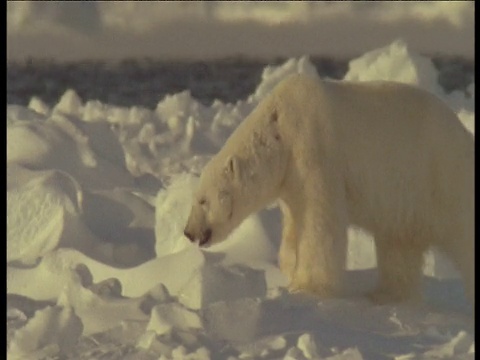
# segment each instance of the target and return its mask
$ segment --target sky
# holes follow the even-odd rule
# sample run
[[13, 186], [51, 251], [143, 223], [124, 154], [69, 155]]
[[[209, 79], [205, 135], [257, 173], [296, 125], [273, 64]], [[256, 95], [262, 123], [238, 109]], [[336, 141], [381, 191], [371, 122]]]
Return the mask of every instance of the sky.
[[253, 58], [294, 57], [306, 55], [315, 56], [351, 57], [388, 44], [398, 38], [403, 38], [414, 51], [429, 54], [457, 55], [474, 59], [474, 1], [317, 1], [282, 1], [278, 2], [260, 1], [165, 1], [159, 2], [123, 1], [7, 1], [7, 60], [21, 60], [29, 57], [71, 61], [89, 59], [117, 59], [150, 57], [164, 59], [213, 59], [240, 55]]

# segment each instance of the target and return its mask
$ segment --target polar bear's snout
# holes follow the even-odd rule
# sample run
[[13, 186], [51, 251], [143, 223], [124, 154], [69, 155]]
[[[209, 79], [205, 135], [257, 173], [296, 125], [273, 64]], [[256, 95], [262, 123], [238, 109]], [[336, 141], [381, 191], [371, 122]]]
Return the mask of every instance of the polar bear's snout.
[[200, 239], [200, 246], [202, 246], [209, 242], [211, 238], [212, 234], [212, 230], [209, 228], [207, 228], [203, 233], [202, 239]]
[[194, 236], [185, 229], [184, 232], [184, 236], [188, 238], [191, 242], [194, 242]]
[[201, 236], [197, 236], [193, 234], [186, 228], [184, 231], [184, 235], [192, 242], [194, 243], [198, 241], [200, 246], [207, 244], [210, 240], [212, 236], [212, 230], [209, 228], [202, 232]]

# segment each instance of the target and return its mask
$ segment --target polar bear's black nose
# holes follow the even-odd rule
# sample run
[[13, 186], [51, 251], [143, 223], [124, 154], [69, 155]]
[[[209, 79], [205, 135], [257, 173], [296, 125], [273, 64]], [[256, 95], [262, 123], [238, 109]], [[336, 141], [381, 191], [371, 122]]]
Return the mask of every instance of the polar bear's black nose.
[[209, 227], [206, 231], [205, 229], [204, 235], [204, 239], [206, 242], [210, 240], [212, 233], [212, 231]]
[[210, 241], [212, 234], [212, 230], [209, 228], [203, 232], [202, 240], [201, 238], [199, 245], [202, 246], [206, 244]]
[[194, 238], [192, 234], [191, 234], [186, 230], [184, 230], [184, 234], [192, 243], [194, 240]]

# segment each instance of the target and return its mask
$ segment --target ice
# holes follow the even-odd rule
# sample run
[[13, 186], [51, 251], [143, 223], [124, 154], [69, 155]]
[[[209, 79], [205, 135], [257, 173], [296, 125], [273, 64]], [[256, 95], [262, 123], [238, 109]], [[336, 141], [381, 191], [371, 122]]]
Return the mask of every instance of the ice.
[[64, 354], [69, 352], [73, 347], [82, 333], [83, 327], [82, 323], [79, 318], [70, 307], [52, 306], [42, 310], [38, 310], [28, 324], [16, 332], [7, 353], [9, 359], [40, 359], [58, 354]]
[[[119, 343], [114, 346], [130, 346], [133, 358], [158, 359], [309, 359], [352, 360], [386, 358], [473, 358], [475, 353], [474, 322], [463, 294], [462, 284], [453, 265], [435, 249], [426, 254], [424, 270], [424, 291], [427, 301], [420, 306], [409, 304], [374, 306], [362, 296], [377, 279], [375, 249], [370, 233], [350, 227], [346, 285], [351, 291], [346, 299], [318, 299], [285, 291], [286, 280], [276, 264], [281, 231], [281, 218], [276, 204], [247, 218], [225, 242], [202, 250], [182, 236], [200, 171], [238, 125], [277, 83], [290, 74], [298, 72], [318, 76], [307, 56], [266, 67], [254, 92], [245, 100], [229, 103], [216, 100], [210, 105], [201, 104], [188, 90], [170, 94], [159, 101], [155, 109], [116, 106], [93, 99], [83, 102], [74, 89], [67, 90], [52, 109], [34, 96], [27, 107], [7, 104], [7, 314], [9, 358], [32, 359], [58, 356], [68, 358], [81, 351], [86, 339], [93, 339], [102, 350], [106, 338]], [[475, 135], [474, 82], [465, 91], [445, 94], [438, 84], [438, 75], [429, 58], [419, 55], [401, 40], [352, 60], [347, 78], [358, 81], [391, 80], [410, 83], [434, 92], [455, 110], [464, 126]]]
[[32, 268], [22, 268], [8, 265], [7, 276], [7, 293], [13, 293], [39, 300], [57, 299], [63, 288], [77, 276], [75, 270], [79, 264], [83, 264], [89, 269], [95, 282], [99, 282], [111, 278], [119, 279], [122, 289], [122, 295], [128, 297], [137, 297], [141, 296], [160, 283], [164, 284], [172, 295], [176, 295], [200, 268], [205, 261], [200, 251], [192, 246], [191, 248], [179, 253], [157, 259], [150, 260], [137, 266], [129, 268], [118, 268], [93, 259], [74, 249], [63, 248], [45, 255], [37, 266]]
[[92, 286], [93, 284], [87, 287], [79, 282], [69, 282], [62, 290], [57, 302], [61, 306], [72, 308], [83, 324], [83, 330], [82, 334], [86, 336], [112, 329], [124, 320], [133, 321], [148, 321], [148, 315], [142, 310], [141, 306], [144, 302], [146, 298], [123, 298], [121, 295], [121, 287], [116, 292], [112, 285], [116, 282], [103, 281], [103, 284], [94, 284], [98, 286]]
[[29, 103], [28, 108], [40, 114], [47, 116], [49, 115], [51, 110], [50, 109], [47, 104], [46, 104], [39, 98], [35, 96], [33, 97], [32, 97]]
[[64, 114], [78, 117], [82, 117], [83, 104], [81, 99], [76, 92], [72, 89], [68, 89], [61, 98], [57, 105], [53, 108], [53, 112], [59, 112]]
[[466, 359], [470, 358], [472, 359], [475, 357], [469, 355], [463, 356], [460, 354], [469, 354], [470, 347], [474, 344], [474, 340], [472, 336], [464, 331], [460, 331], [458, 334], [449, 341], [443, 345], [431, 350], [425, 352], [424, 356], [431, 358], [462, 358]]
[[440, 279], [444, 279], [459, 278], [460, 275], [450, 260], [437, 249], [433, 248], [424, 256], [424, 264], [423, 273], [428, 276], [434, 277]]
[[167, 355], [171, 355], [172, 347], [168, 345], [163, 343], [157, 339], [156, 333], [153, 331], [148, 331], [143, 334], [138, 340], [136, 346], [141, 349], [147, 350], [153, 352], [162, 356]]
[[284, 360], [306, 360], [306, 359], [303, 355], [301, 350], [296, 347], [291, 347], [286, 353], [283, 359]]
[[319, 356], [317, 352], [317, 346], [314, 339], [311, 334], [307, 333], [305, 333], [298, 338], [297, 344], [297, 348], [301, 350], [303, 354], [303, 356], [307, 359], [315, 359], [319, 357]]
[[[7, 128], [7, 163], [20, 165], [37, 169], [55, 169], [65, 171], [79, 181], [84, 186], [95, 189], [104, 189], [119, 186], [131, 186], [133, 181], [131, 175], [117, 164], [113, 163], [96, 153], [92, 148], [88, 134], [80, 126], [79, 120], [72, 119], [60, 114], [56, 113], [43, 122], [36, 121], [22, 122], [16, 122]], [[116, 149], [112, 148], [110, 152]]]
[[[11, 163], [35, 165], [40, 165], [46, 160], [54, 155], [54, 149], [57, 141], [61, 141], [59, 132], [43, 124], [33, 123], [21, 123], [15, 124], [13, 119], [10, 120], [11, 126], [7, 127], [7, 137], [9, 140], [7, 143], [7, 163]], [[18, 119], [26, 119], [25, 114], [18, 114]], [[9, 116], [11, 112], [7, 113], [7, 122]]]
[[473, 134], [475, 133], [475, 113], [464, 109], [461, 109], [458, 113], [458, 115], [463, 124], [467, 129], [467, 130]]
[[79, 229], [78, 219], [82, 200], [82, 194], [78, 183], [66, 173], [55, 171], [50, 171], [31, 180], [24, 185], [7, 192], [7, 262], [17, 262], [25, 264], [33, 264], [35, 261], [59, 246], [71, 246], [71, 235]]
[[174, 302], [167, 304], [161, 304], [154, 307], [151, 312], [150, 320], [147, 327], [147, 331], [153, 331], [158, 335], [163, 335], [170, 334], [173, 329], [180, 331], [184, 331], [192, 329], [202, 329], [203, 327], [202, 322], [199, 316], [195, 311], [191, 310], [180, 304]]
[[351, 227], [348, 230], [348, 241], [349, 239], [346, 268], [350, 270], [359, 270], [372, 268], [376, 266], [376, 251], [372, 236], [359, 228]]
[[[385, 47], [368, 52], [362, 56], [349, 62], [349, 70], [343, 80], [358, 81], [367, 81], [384, 80], [393, 81], [415, 85], [425, 89], [433, 93], [448, 103], [451, 108], [458, 112], [466, 111], [471, 112], [474, 108], [473, 96], [467, 97], [459, 91], [454, 91], [450, 94], [446, 94], [438, 82], [438, 73], [430, 59], [412, 52], [405, 41], [399, 39]], [[470, 85], [468, 93], [474, 92], [474, 85]]]
[[358, 350], [359, 349], [353, 348], [349, 348], [341, 353], [325, 358], [325, 360], [363, 360], [365, 359]]
[[266, 293], [266, 285], [264, 271], [252, 269], [248, 267], [239, 265], [226, 268], [217, 263], [206, 262], [183, 286], [178, 295], [181, 302], [193, 309], [198, 309], [203, 308], [216, 301], [238, 299], [246, 297], [264, 297]]
[[308, 60], [306, 56], [299, 59], [291, 59], [285, 62], [283, 65], [275, 67], [271, 66], [267, 66], [262, 73], [262, 81], [258, 87], [257, 86], [255, 93], [248, 99], [251, 101], [259, 102], [283, 79], [289, 75], [297, 73], [304, 74], [314, 77], [318, 77], [317, 71]]
[[437, 80], [437, 73], [430, 59], [410, 52], [407, 45], [404, 41], [399, 39], [385, 47], [368, 52], [349, 63], [349, 70], [343, 80], [359, 81], [387, 80], [416, 85], [434, 93], [443, 93]]
[[203, 312], [205, 320], [205, 326], [209, 333], [218, 339], [227, 340], [235, 342], [249, 342], [254, 340], [256, 336], [256, 329], [260, 320], [261, 302], [260, 298], [244, 298], [227, 301], [219, 301], [206, 306]]
[[188, 240], [184, 237], [183, 232], [189, 213], [194, 190], [198, 183], [198, 177], [187, 174], [180, 174], [174, 178], [170, 186], [165, 189], [160, 190], [156, 198], [155, 207], [155, 235], [156, 239], [155, 248], [157, 256], [162, 256], [165, 254], [171, 254], [182, 250], [189, 246]]
[[[17, 105], [7, 105], [7, 128], [11, 125], [23, 122], [23, 123], [33, 121], [42, 121], [46, 119], [45, 115], [39, 112], [34, 109], [27, 108]], [[33, 98], [31, 102], [34, 102]]]

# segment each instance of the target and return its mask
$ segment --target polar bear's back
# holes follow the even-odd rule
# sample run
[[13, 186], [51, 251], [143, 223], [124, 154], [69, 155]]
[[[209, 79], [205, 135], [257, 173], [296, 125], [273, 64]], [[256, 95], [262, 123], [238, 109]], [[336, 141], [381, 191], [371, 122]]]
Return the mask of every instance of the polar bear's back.
[[[289, 102], [289, 108], [283, 111], [291, 113], [288, 120], [295, 124], [294, 137], [298, 146], [313, 143], [312, 136], [317, 144], [327, 143], [334, 147], [326, 151], [320, 146], [309, 149], [311, 161], [319, 161], [318, 156], [311, 151], [336, 155], [336, 171], [343, 171], [350, 217], [355, 224], [375, 231], [383, 227], [390, 227], [387, 231], [394, 231], [395, 227], [405, 228], [407, 224], [416, 227], [420, 223], [439, 221], [448, 222], [447, 215], [458, 211], [462, 213], [473, 210], [473, 195], [474, 141], [472, 135], [466, 130], [452, 110], [433, 94], [413, 86], [390, 82], [352, 82], [320, 81], [301, 75], [293, 75], [279, 85], [276, 91], [277, 104]], [[310, 140], [298, 141], [298, 137]]]
[[[361, 222], [373, 219], [362, 219], [366, 206], [370, 206], [368, 214], [376, 214], [370, 226], [376, 229], [386, 226], [403, 228], [410, 223], [412, 227], [422, 226], [439, 221], [454, 225], [456, 212], [460, 214], [472, 210], [473, 192], [474, 144], [473, 138], [463, 126], [452, 110], [438, 98], [426, 91], [407, 85], [388, 82], [346, 83], [331, 86], [337, 94], [334, 119], [341, 119], [336, 126], [339, 142], [347, 155], [345, 159], [348, 183], [354, 202], [358, 196], [372, 200], [363, 202], [364, 206], [355, 214]], [[394, 215], [395, 219], [385, 219], [384, 213]], [[434, 224], [432, 229], [443, 229], [440, 225]], [[452, 226], [454, 232], [458, 231], [458, 227]]]

